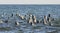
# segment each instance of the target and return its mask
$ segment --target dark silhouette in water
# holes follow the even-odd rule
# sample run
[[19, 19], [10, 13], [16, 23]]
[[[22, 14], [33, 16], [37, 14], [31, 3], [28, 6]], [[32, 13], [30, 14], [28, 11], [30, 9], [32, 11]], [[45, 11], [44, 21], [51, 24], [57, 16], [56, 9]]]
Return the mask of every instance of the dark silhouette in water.
[[28, 23], [32, 25], [33, 26], [34, 26], [36, 22], [35, 21], [34, 16], [30, 14], [29, 16]]
[[32, 15], [33, 23], [37, 24], [36, 23], [37, 21], [36, 20], [36, 16]]
[[49, 22], [51, 16], [49, 15], [51, 14], [48, 14], [47, 21]]
[[54, 21], [54, 17], [53, 19], [50, 14], [48, 14], [47, 21], [49, 22], [50, 21]]
[[9, 22], [7, 18], [6, 20], [1, 20], [5, 23], [8, 23]]
[[53, 19], [52, 19], [50, 14], [47, 15], [49, 16], [44, 16], [44, 19], [43, 24], [45, 24], [46, 26], [46, 24], [50, 26], [51, 26], [51, 23]]
[[47, 21], [49, 25], [50, 27], [51, 25], [51, 21], [50, 23], [51, 19], [51, 15], [49, 14], [48, 13]]
[[39, 23], [39, 20], [37, 20], [37, 23]]
[[8, 23], [8, 20], [3, 21], [6, 23]]
[[29, 17], [28, 22], [31, 23], [33, 22], [32, 15], [29, 15]]
[[11, 17], [13, 17], [13, 13], [12, 12]]
[[39, 20], [36, 19], [36, 16], [33, 15], [32, 17], [33, 21], [33, 23], [36, 23], [34, 24], [39, 23]]
[[20, 25], [19, 22], [15, 22], [15, 26], [19, 26]]
[[51, 17], [51, 14], [48, 14], [47, 21], [49, 24], [49, 26], [51, 26], [51, 22], [54, 21], [54, 18]]
[[13, 17], [13, 13], [12, 12], [11, 17]]
[[48, 17], [51, 17], [50, 13], [49, 15], [48, 13]]

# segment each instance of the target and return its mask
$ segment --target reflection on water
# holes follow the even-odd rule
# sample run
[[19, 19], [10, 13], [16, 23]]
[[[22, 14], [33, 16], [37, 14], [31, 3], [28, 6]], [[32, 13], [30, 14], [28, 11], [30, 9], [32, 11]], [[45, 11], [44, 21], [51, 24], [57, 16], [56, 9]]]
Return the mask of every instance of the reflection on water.
[[[60, 17], [59, 13], [60, 15], [60, 6], [58, 5], [43, 5], [45, 6], [41, 5], [34, 5], [36, 6], [32, 5], [24, 5], [26, 6], [22, 5], [8, 5], [10, 6], [4, 5], [0, 5], [0, 33], [60, 33], [60, 20], [59, 16]], [[26, 15], [29, 16], [26, 14], [31, 14], [36, 15], [36, 17], [39, 21], [42, 17], [43, 19], [43, 16], [49, 14], [50, 12], [51, 16], [56, 20], [52, 22], [52, 26], [43, 25], [42, 23], [35, 24], [35, 26], [33, 26], [28, 23], [27, 22], [26, 20], [22, 20], [14, 14], [16, 14], [17, 13], [22, 15]], [[19, 22], [20, 25], [19, 26], [15, 26], [15, 21]], [[13, 12], [13, 18], [11, 15]], [[7, 21], [8, 19], [8, 23]], [[27, 16], [27, 18], [28, 18], [28, 17]], [[6, 20], [6, 21], [5, 22], [5, 20]], [[58, 18], [59, 18], [59, 19], [58, 19]]]

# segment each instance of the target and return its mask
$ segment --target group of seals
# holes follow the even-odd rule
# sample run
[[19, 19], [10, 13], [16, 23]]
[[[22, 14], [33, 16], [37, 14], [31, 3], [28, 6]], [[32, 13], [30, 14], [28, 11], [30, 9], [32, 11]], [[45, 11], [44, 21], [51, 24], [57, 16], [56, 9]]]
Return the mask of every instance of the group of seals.
[[[37, 20], [36, 16], [31, 14], [29, 14], [29, 18], [26, 18], [26, 14], [25, 16], [19, 15], [21, 14], [16, 14], [16, 16], [18, 16], [21, 20], [25, 20], [23, 19], [27, 20], [28, 23], [32, 25], [36, 25], [35, 24], [40, 22], [41, 21]], [[51, 23], [50, 22], [54, 19], [51, 19], [51, 15], [49, 13], [48, 16], [45, 16], [44, 14], [44, 19], [42, 21], [44, 22], [42, 23], [46, 25], [47, 24], [51, 25]], [[18, 26], [20, 25], [19, 22], [15, 22], [15, 25]], [[7, 21], [9, 20], [5, 20], [5, 23], [9, 22]], [[11, 17], [13, 17], [13, 14], [11, 14]]]
[[51, 26], [51, 22], [54, 21], [54, 17], [53, 19], [49, 13], [48, 16], [44, 16], [44, 23], [45, 25], [48, 24]]

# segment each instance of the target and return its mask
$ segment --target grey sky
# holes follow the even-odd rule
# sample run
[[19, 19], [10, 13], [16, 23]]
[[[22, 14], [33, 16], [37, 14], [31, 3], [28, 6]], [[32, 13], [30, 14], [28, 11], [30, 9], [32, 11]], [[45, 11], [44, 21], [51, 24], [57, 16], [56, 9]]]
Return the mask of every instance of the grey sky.
[[60, 0], [0, 0], [0, 4], [60, 4]]

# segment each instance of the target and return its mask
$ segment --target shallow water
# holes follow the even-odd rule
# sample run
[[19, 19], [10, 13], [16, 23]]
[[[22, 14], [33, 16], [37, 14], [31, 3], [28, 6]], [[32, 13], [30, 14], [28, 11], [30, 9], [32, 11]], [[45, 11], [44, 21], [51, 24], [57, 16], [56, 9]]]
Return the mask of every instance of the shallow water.
[[[43, 17], [45, 15], [49, 14], [50, 13], [53, 18], [57, 18], [60, 17], [60, 5], [0, 5], [0, 19], [3, 20], [8, 20], [10, 21], [7, 23], [0, 24], [0, 27], [10, 27], [10, 30], [1, 30], [0, 33], [60, 33], [60, 27], [58, 27], [46, 26], [40, 23], [38, 24], [35, 25], [37, 26], [33, 26], [28, 23], [26, 22], [28, 21], [22, 20], [14, 15], [17, 13], [18, 13], [22, 15], [31, 14], [36, 15], [37, 19], [39, 19]], [[14, 23], [16, 21], [20, 22], [20, 26], [15, 26]], [[14, 14], [12, 18], [11, 16], [12, 12]], [[8, 18], [9, 16], [9, 19]]]

